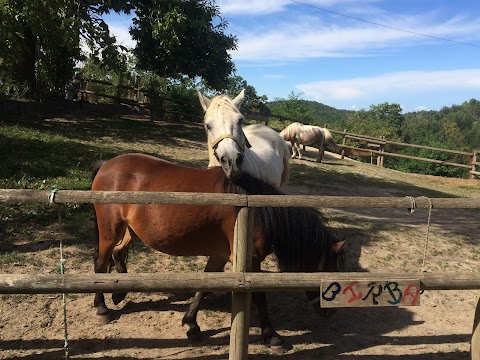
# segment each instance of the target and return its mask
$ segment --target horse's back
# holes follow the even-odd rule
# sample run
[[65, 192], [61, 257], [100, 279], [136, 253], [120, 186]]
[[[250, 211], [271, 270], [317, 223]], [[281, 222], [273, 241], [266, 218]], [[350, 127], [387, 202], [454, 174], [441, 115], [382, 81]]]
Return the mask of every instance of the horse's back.
[[[122, 239], [127, 227], [134, 236], [155, 249], [173, 255], [195, 255], [216, 256], [228, 259], [230, 252], [230, 246], [227, 234], [233, 233], [233, 208], [218, 206], [155, 204], [111, 204], [95, 203], [95, 209], [100, 238], [117, 243]], [[204, 193], [223, 192], [223, 172], [220, 168], [202, 169], [191, 168], [175, 164], [159, 158], [141, 154], [124, 154], [116, 157], [104, 163], [97, 172], [92, 184], [92, 190], [115, 191], [141, 191], [194, 192]]]
[[221, 176], [221, 171], [215, 168], [209, 169], [199, 169], [187, 167], [175, 164], [163, 159], [144, 154], [131, 153], [133, 154], [123, 154], [104, 162], [98, 170], [92, 182], [92, 190], [123, 191], [179, 191], [206, 192], [216, 184], [216, 180]]
[[284, 141], [275, 130], [267, 126], [259, 124], [255, 124], [249, 125], [243, 128], [244, 133], [252, 147], [252, 148], [265, 149], [269, 148], [273, 149], [278, 152], [282, 152], [286, 145]]

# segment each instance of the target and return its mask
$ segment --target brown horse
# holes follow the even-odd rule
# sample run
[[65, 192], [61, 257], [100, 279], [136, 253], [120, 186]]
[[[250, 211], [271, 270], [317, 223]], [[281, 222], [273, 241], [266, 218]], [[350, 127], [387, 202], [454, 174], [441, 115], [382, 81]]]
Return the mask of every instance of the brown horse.
[[[140, 240], [154, 249], [172, 255], [195, 256], [209, 256], [205, 271], [223, 271], [225, 263], [232, 260], [235, 214], [234, 206], [167, 205], [163, 204], [96, 204], [95, 206], [98, 242], [95, 259], [95, 273], [105, 273], [114, 266], [120, 272], [127, 272], [125, 261], [128, 248], [134, 240]], [[277, 257], [280, 270], [291, 272], [337, 271], [343, 260], [343, 242], [336, 242], [326, 229], [324, 219], [315, 208], [258, 208], [255, 213], [253, 244], [252, 270], [259, 273], [262, 260], [273, 251]], [[234, 183], [228, 179], [221, 168], [197, 169], [182, 166], [151, 156], [139, 154], [125, 154], [114, 158], [97, 166], [93, 173], [92, 190], [111, 191], [132, 191], [265, 194], [282, 194], [274, 187], [245, 173]], [[267, 345], [280, 345], [283, 341], [273, 328], [268, 315], [265, 293], [253, 293], [252, 298], [258, 309], [263, 338]], [[204, 293], [198, 292], [183, 319], [183, 324], [190, 326], [186, 336], [194, 340], [202, 336], [196, 318]], [[106, 305], [103, 293], [96, 293], [94, 303], [98, 315], [109, 318], [110, 312]], [[116, 305], [125, 298], [126, 294], [112, 294], [112, 300]], [[308, 292], [307, 296], [313, 300], [319, 292]]]
[[292, 158], [297, 157], [296, 152], [298, 153], [298, 158], [302, 159], [301, 149], [300, 145], [313, 145], [318, 147], [319, 152], [317, 162], [321, 162], [323, 158], [326, 143], [327, 143], [334, 147], [336, 150], [341, 149], [336, 143], [328, 129], [310, 125], [305, 125], [295, 121], [280, 132], [280, 137], [287, 141], [290, 141], [292, 146]]

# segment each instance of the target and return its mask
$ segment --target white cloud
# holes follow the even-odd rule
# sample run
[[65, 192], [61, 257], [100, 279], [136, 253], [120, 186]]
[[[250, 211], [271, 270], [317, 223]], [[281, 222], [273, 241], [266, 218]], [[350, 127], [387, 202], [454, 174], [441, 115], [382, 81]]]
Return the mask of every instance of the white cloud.
[[329, 7], [348, 4], [360, 8], [359, 3], [364, 5], [366, 4], [379, 2], [381, 0], [309, 0], [304, 2], [304, 4], [300, 4], [290, 0], [261, 0], [263, 1], [255, 0], [217, 0], [217, 4], [220, 8], [222, 15], [262, 15], [275, 13], [287, 10], [287, 7], [290, 7], [312, 9], [316, 6], [319, 7]]
[[415, 108], [414, 107], [413, 111], [418, 112], [423, 111], [427, 111], [432, 110], [429, 107], [425, 106], [419, 106]]
[[235, 14], [233, 15], [246, 14], [268, 14], [278, 12], [283, 10], [287, 5], [291, 4], [291, 1], [287, 0], [264, 0], [260, 1], [256, 0], [218, 0], [216, 4], [220, 7], [221, 15], [228, 15]]
[[386, 99], [393, 98], [399, 98], [405, 95], [411, 95], [417, 93], [463, 90], [468, 89], [478, 89], [480, 92], [480, 68], [473, 68], [471, 69], [465, 69], [441, 71], [409, 71], [388, 73], [372, 77], [362, 77], [345, 80], [318, 81], [309, 83], [299, 84], [296, 87], [306, 95], [318, 101], [327, 103], [342, 100], [357, 101], [377, 97]]
[[131, 37], [129, 33], [128, 25], [120, 24], [115, 24], [109, 24], [109, 29], [111, 33], [115, 36], [117, 44], [122, 45], [126, 47], [131, 48], [135, 47], [136, 43]]
[[[404, 16], [379, 22], [389, 27], [378, 26], [371, 24], [347, 22], [341, 25], [326, 23], [320, 16], [299, 16], [293, 17], [287, 22], [272, 24], [268, 26], [241, 28], [236, 27], [236, 34], [239, 39], [238, 50], [231, 53], [234, 61], [289, 61], [327, 57], [351, 57], [370, 56], [378, 52], [394, 51], [400, 48], [439, 42], [433, 37], [450, 39], [456, 41], [468, 41], [480, 33], [480, 22], [476, 19], [456, 16], [448, 20], [434, 20], [432, 13], [420, 16]], [[407, 29], [407, 31], [401, 31], [395, 29]], [[425, 34], [430, 36], [422, 36], [417, 34]]]

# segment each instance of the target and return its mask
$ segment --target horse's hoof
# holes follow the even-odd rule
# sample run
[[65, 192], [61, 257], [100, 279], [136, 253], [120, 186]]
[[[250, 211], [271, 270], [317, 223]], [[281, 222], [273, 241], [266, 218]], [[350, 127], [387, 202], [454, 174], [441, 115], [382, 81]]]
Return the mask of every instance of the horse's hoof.
[[193, 342], [203, 342], [203, 337], [200, 329], [198, 325], [191, 327], [186, 333], [189, 340]]
[[117, 305], [122, 301], [124, 300], [127, 294], [125, 293], [113, 293], [112, 296], [112, 302], [116, 305]]
[[274, 336], [268, 339], [265, 339], [266, 345], [272, 347], [277, 347], [285, 345], [283, 339], [279, 336]]
[[104, 325], [109, 323], [114, 320], [114, 317], [112, 313], [106, 313], [108, 314], [97, 315], [97, 323], [100, 325]]

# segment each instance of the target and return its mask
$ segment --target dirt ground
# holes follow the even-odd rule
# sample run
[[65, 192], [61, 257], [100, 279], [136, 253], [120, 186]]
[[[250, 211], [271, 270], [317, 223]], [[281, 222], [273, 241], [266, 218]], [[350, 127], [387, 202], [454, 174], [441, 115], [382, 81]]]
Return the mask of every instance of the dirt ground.
[[[412, 307], [353, 308], [341, 309], [330, 319], [320, 318], [306, 302], [303, 293], [268, 293], [269, 309], [274, 326], [292, 348], [288, 350], [273, 349], [263, 346], [255, 311], [252, 307], [249, 353], [251, 359], [283, 359], [287, 360], [320, 359], [418, 359], [422, 360], [445, 359], [470, 359], [469, 344], [477, 295], [477, 291], [427, 291], [421, 295], [421, 306]], [[190, 301], [190, 294], [150, 293], [131, 293], [117, 306], [110, 304], [119, 317], [109, 324], [98, 324], [93, 306], [93, 294], [69, 294], [66, 298], [68, 346], [70, 359], [160, 359], [215, 360], [228, 358], [230, 311], [228, 299], [221, 296], [208, 298], [198, 317], [205, 341], [192, 344], [186, 337], [186, 329], [181, 327], [181, 319]], [[337, 237], [348, 239], [348, 271], [393, 272], [417, 272], [421, 271], [426, 239], [428, 210], [418, 209], [412, 214], [405, 209], [323, 209]], [[412, 175], [329, 156], [323, 164], [314, 163], [315, 153], [310, 148], [304, 160], [292, 160], [292, 171], [297, 177], [317, 171], [319, 175], [303, 181], [293, 179], [286, 192], [292, 194], [381, 196], [480, 196], [480, 182]], [[0, 295], [0, 359], [61, 359], [65, 357], [62, 295]], [[478, 271], [480, 256], [478, 232], [479, 210], [449, 210], [433, 209], [426, 255], [426, 271], [463, 272]], [[4, 273], [55, 273], [59, 259], [58, 241], [63, 235], [61, 224], [48, 229], [47, 239], [34, 243], [20, 236], [15, 243], [16, 251], [28, 256], [29, 261], [4, 265], [0, 270]], [[206, 259], [170, 257], [139, 247], [129, 259], [129, 272], [180, 271], [201, 271]], [[91, 242], [77, 237], [64, 238], [67, 273], [93, 273]], [[361, 181], [331, 182], [325, 181], [333, 171], [361, 175], [370, 181]], [[266, 261], [265, 269], [274, 269], [272, 258]], [[205, 144], [192, 144], [193, 151]]]

